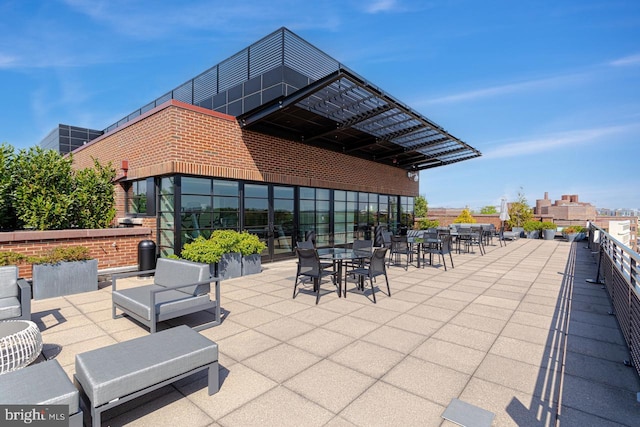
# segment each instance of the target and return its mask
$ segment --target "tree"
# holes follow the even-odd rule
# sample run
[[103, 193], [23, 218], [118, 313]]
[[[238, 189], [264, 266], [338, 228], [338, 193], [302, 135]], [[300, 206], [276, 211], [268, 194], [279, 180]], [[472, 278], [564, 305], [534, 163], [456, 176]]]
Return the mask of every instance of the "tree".
[[64, 158], [58, 153], [52, 150], [45, 150], [40, 147], [32, 147], [27, 150], [21, 150], [15, 158], [12, 174], [13, 195], [12, 200], [19, 226], [40, 230], [55, 229], [65, 229], [71, 226], [73, 200], [72, 193], [73, 187], [72, 162], [71, 158]]
[[0, 146], [0, 229], [11, 229], [15, 228], [15, 216], [10, 198], [11, 194], [12, 170], [11, 170], [14, 153], [13, 147], [3, 142]]
[[496, 206], [491, 205], [487, 205], [487, 206], [482, 207], [480, 211], [480, 214], [498, 214]]
[[113, 182], [115, 171], [110, 165], [102, 166], [94, 158], [94, 169], [90, 168], [78, 171], [72, 169], [73, 160], [71, 155], [64, 157], [55, 151], [34, 147], [14, 153], [13, 148], [3, 144], [0, 148], [0, 161], [4, 167], [0, 173], [0, 210], [1, 218], [0, 227], [11, 229], [24, 228], [42, 230], [49, 230], [75, 228], [107, 228], [115, 216], [115, 206]]
[[509, 213], [510, 219], [506, 222], [511, 228], [516, 227], [523, 227], [524, 223], [529, 220], [533, 219], [533, 211], [529, 206], [527, 201], [521, 188], [518, 193], [518, 197], [516, 202], [511, 203], [509, 207]]
[[464, 208], [466, 209], [463, 209], [459, 216], [452, 222], [456, 223], [475, 223], [477, 222], [475, 218], [471, 215], [469, 208]]
[[428, 205], [427, 201], [425, 197], [421, 195], [418, 196], [414, 198], [414, 213], [416, 218], [423, 218], [427, 216], [428, 209]]
[[114, 187], [112, 182], [116, 175], [115, 169], [112, 168], [110, 162], [107, 166], [103, 166], [94, 158], [94, 169], [89, 168], [76, 172], [75, 177], [75, 184], [73, 192], [75, 218], [73, 218], [73, 224], [79, 228], [93, 229], [98, 228], [105, 228], [110, 225], [116, 214], [114, 203]]

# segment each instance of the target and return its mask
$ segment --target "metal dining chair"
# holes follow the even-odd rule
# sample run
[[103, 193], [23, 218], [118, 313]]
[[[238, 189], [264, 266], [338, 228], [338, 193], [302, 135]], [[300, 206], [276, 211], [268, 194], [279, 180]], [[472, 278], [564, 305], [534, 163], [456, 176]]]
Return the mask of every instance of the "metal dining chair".
[[[387, 289], [387, 295], [391, 297], [386, 267], [386, 254], [388, 249], [383, 247], [381, 248], [375, 248], [369, 262], [365, 264], [365, 266], [350, 271], [359, 278], [368, 279], [371, 286], [373, 303], [376, 303], [375, 290], [373, 283], [378, 276], [384, 276], [385, 278]], [[360, 288], [360, 280], [358, 280], [358, 285]], [[360, 289], [364, 291], [364, 288]]]
[[407, 236], [392, 236], [391, 238], [392, 246], [391, 244], [390, 261], [393, 257], [394, 266], [396, 264], [401, 264], [403, 254], [406, 257], [405, 270], [407, 270], [411, 256], [413, 252], [409, 245], [407, 240]]
[[439, 245], [426, 248], [423, 253], [429, 253], [430, 257], [435, 254], [437, 254], [439, 259], [441, 258], [446, 272], [447, 268], [445, 256], [447, 254], [450, 256], [451, 266], [453, 269], [454, 267], [452, 255], [452, 236], [449, 234], [445, 234], [440, 237], [441, 242]]
[[[337, 287], [336, 275], [336, 271], [327, 271], [327, 269], [322, 267], [322, 264], [317, 252], [315, 249], [305, 249], [297, 248], [298, 263], [293, 293], [293, 298], [296, 298], [296, 291], [299, 281], [302, 282], [306, 280], [313, 282], [313, 289], [316, 293], [316, 304], [318, 304], [320, 295], [320, 285], [323, 278], [330, 276], [335, 287]], [[342, 291], [338, 288], [338, 295]]]

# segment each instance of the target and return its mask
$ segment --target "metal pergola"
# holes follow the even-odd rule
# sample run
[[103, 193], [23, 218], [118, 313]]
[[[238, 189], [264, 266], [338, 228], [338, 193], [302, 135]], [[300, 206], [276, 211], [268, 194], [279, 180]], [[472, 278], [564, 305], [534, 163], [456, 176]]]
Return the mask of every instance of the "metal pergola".
[[238, 117], [239, 122], [245, 129], [280, 137], [319, 147], [402, 168], [408, 171], [417, 171], [459, 162], [481, 156], [480, 152], [447, 132], [439, 126], [382, 91], [341, 65], [338, 70], [316, 81], [286, 97], [282, 97]]

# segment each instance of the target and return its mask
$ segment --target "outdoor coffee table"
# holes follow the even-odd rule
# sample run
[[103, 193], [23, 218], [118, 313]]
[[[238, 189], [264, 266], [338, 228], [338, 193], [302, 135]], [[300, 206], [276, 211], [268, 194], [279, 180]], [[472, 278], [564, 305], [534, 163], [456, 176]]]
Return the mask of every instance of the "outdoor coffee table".
[[8, 320], [4, 321], [0, 321], [0, 374], [2, 374], [20, 369], [35, 361], [40, 354], [42, 349], [42, 337], [39, 329], [34, 322], [26, 320]]

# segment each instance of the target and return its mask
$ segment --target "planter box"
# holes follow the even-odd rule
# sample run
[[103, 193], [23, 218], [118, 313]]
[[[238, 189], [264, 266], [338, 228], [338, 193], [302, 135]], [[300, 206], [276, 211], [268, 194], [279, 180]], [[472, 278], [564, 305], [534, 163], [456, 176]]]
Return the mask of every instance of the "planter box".
[[535, 230], [533, 231], [525, 232], [527, 236], [528, 239], [538, 239], [540, 238], [540, 234], [539, 230]]
[[66, 262], [62, 262], [55, 264], [35, 264], [32, 266], [33, 282], [33, 296], [35, 300], [98, 290], [98, 276], [97, 272], [98, 260], [93, 260]]
[[554, 229], [543, 229], [542, 231], [544, 240], [554, 240], [555, 238], [556, 230]]
[[251, 254], [253, 255], [242, 256], [242, 276], [257, 274], [261, 272], [261, 254]]
[[512, 227], [512, 231], [516, 233], [518, 237], [524, 237], [524, 228], [522, 227]]
[[240, 253], [228, 253], [223, 255], [221, 259], [217, 264], [216, 271], [216, 275], [222, 280], [234, 278], [241, 277], [242, 273], [242, 257]]
[[565, 234], [565, 238], [566, 238], [568, 242], [573, 242], [578, 237], [578, 233], [573, 233], [569, 234]]

